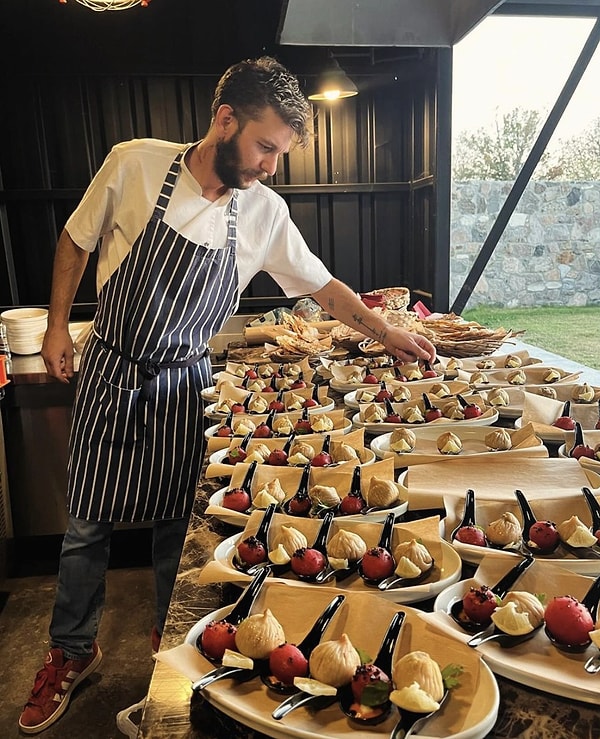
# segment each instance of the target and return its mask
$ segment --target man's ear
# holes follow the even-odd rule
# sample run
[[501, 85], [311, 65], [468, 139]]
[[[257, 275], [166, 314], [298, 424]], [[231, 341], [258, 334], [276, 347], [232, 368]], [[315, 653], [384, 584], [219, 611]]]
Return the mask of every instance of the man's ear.
[[218, 109], [215, 116], [215, 124], [223, 134], [229, 134], [237, 129], [238, 122], [233, 109], [229, 104], [221, 104]]

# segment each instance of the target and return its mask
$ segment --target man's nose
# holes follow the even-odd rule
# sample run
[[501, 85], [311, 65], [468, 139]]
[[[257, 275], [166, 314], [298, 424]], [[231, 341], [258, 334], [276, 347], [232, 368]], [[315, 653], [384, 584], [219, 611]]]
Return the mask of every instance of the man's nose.
[[261, 163], [261, 168], [268, 176], [272, 176], [276, 173], [277, 169], [278, 159], [278, 154], [272, 154], [264, 157]]

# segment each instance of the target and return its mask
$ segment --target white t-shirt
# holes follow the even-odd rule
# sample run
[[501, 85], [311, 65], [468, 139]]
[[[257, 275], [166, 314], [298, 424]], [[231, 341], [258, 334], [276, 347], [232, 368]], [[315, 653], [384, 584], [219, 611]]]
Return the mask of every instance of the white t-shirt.
[[[77, 208], [68, 220], [65, 227], [74, 242], [87, 251], [93, 251], [102, 236], [97, 271], [97, 291], [101, 288], [127, 255], [136, 239], [149, 221], [166, 174], [177, 153], [191, 146], [150, 139], [138, 139], [115, 145], [92, 181]], [[320, 259], [312, 253], [291, 218], [286, 202], [270, 188], [256, 181], [248, 190], [238, 190], [237, 261], [241, 293], [254, 275], [262, 269], [270, 274], [288, 297], [312, 294], [326, 285], [333, 277]], [[202, 197], [202, 189], [182, 160], [181, 170], [164, 218], [168, 225], [192, 241], [210, 248], [225, 248], [227, 229], [225, 214], [231, 193], [213, 202]]]

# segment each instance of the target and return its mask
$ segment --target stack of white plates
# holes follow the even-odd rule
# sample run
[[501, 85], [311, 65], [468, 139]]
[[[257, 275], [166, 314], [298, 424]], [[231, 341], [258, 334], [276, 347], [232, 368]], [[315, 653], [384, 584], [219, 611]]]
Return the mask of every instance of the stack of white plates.
[[10, 349], [12, 353], [24, 355], [37, 354], [41, 349], [47, 326], [48, 310], [39, 308], [16, 308], [4, 311], [0, 315], [0, 319], [5, 326]]

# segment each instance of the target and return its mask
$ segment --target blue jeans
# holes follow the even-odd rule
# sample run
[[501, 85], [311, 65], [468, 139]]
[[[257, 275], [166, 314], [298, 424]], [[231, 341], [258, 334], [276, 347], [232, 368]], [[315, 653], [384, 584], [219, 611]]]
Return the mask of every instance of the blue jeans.
[[[78, 659], [92, 654], [92, 646], [97, 635], [105, 599], [105, 580], [110, 551], [110, 541], [114, 523], [87, 521], [70, 516], [61, 551], [55, 603], [50, 628], [50, 644], [63, 650], [67, 659]], [[156, 629], [162, 634], [187, 528], [188, 518], [157, 521], [153, 523], [152, 552], [156, 594]]]

